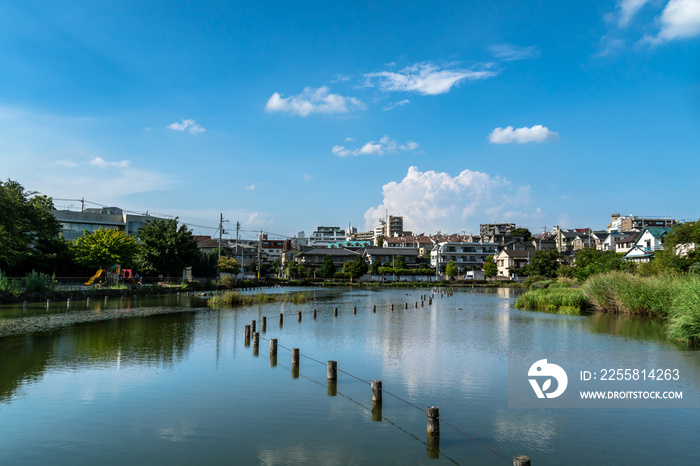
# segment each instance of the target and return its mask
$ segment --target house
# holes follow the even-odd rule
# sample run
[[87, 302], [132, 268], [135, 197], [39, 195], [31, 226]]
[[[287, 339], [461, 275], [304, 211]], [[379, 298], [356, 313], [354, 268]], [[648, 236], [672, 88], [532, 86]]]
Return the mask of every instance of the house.
[[608, 232], [616, 231], [619, 232], [642, 231], [647, 227], [671, 227], [679, 223], [678, 221], [669, 217], [650, 216], [646, 217], [641, 217], [632, 215], [622, 216], [618, 213], [616, 213], [611, 215], [611, 222], [607, 227]]
[[653, 256], [656, 251], [663, 249], [663, 241], [667, 234], [671, 231], [671, 227], [647, 227], [641, 234], [632, 248], [625, 254], [624, 259], [639, 262], [648, 262], [653, 259]]
[[346, 240], [346, 231], [336, 226], [329, 227], [319, 226], [311, 235], [308, 241], [308, 246], [320, 247], [324, 247], [331, 243], [341, 242]]
[[626, 253], [630, 251], [634, 246], [641, 235], [641, 232], [630, 232], [621, 238], [616, 241], [615, 246], [615, 253]]
[[574, 249], [574, 242], [576, 238], [587, 229], [571, 230], [560, 229], [557, 227], [555, 227], [555, 242], [557, 251], [561, 254], [573, 253]]
[[498, 277], [510, 279], [517, 278], [517, 271], [514, 272], [510, 269], [517, 269], [525, 267], [529, 262], [531, 256], [534, 256], [534, 251], [530, 250], [503, 250], [495, 256], [496, 263], [498, 270]]
[[430, 237], [422, 235], [411, 235], [408, 236], [385, 238], [384, 243], [384, 247], [391, 248], [402, 248], [411, 247], [417, 250], [420, 257], [428, 258], [434, 244], [433, 240]]
[[388, 264], [389, 267], [394, 263], [397, 256], [402, 256], [406, 263], [407, 268], [413, 268], [418, 267], [418, 260], [419, 253], [417, 249], [411, 247], [405, 248], [401, 248], [395, 247], [391, 248], [379, 247], [367, 247], [362, 252], [365, 259], [370, 265], [375, 262], [379, 262], [381, 265]]
[[440, 242], [433, 247], [430, 254], [431, 266], [444, 269], [451, 259], [458, 268], [460, 272], [472, 269], [481, 269], [487, 256], [494, 255], [498, 252], [498, 243], [468, 242], [453, 242]]
[[321, 247], [305, 251], [293, 256], [296, 262], [307, 267], [320, 268], [326, 256], [330, 256], [337, 270], [341, 270], [345, 262], [351, 261], [363, 253], [343, 248], [335, 248]]

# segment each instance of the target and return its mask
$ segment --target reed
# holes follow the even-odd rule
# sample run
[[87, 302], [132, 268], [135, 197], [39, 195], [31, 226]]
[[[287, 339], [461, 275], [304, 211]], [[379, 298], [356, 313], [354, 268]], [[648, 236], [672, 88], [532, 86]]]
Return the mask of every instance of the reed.
[[208, 305], [212, 307], [217, 307], [241, 305], [261, 304], [277, 302], [281, 302], [299, 304], [305, 303], [313, 299], [310, 293], [304, 292], [289, 294], [270, 294], [260, 293], [252, 295], [242, 294], [236, 291], [228, 291], [211, 297], [208, 301]]
[[538, 289], [530, 291], [520, 296], [515, 303], [515, 307], [519, 309], [535, 310], [566, 314], [569, 315], [577, 315], [589, 305], [586, 298], [580, 288], [575, 288], [549, 287], [551, 288]]

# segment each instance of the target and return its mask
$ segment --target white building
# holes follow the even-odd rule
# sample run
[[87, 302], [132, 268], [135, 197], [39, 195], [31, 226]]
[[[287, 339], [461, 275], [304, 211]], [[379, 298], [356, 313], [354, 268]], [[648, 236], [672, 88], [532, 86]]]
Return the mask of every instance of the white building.
[[451, 259], [458, 268], [460, 272], [467, 270], [476, 268], [481, 269], [487, 256], [497, 254], [498, 243], [466, 242], [441, 242], [434, 246], [430, 253], [431, 267], [439, 267], [443, 270]]
[[325, 247], [330, 243], [346, 241], [346, 231], [336, 226], [329, 227], [319, 226], [311, 235], [308, 242], [308, 246]]

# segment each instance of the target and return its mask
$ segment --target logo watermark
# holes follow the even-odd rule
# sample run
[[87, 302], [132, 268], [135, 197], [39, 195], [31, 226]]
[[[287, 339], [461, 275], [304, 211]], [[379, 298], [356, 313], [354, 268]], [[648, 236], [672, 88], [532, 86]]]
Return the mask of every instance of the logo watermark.
[[[563, 394], [568, 384], [568, 378], [566, 373], [559, 365], [548, 363], [547, 359], [542, 359], [533, 363], [528, 372], [528, 377], [536, 377], [528, 379], [531, 385], [538, 398], [556, 398]], [[553, 392], [548, 392], [552, 384], [552, 380], [556, 380], [556, 388]], [[544, 377], [543, 384], [540, 386], [537, 379]]]

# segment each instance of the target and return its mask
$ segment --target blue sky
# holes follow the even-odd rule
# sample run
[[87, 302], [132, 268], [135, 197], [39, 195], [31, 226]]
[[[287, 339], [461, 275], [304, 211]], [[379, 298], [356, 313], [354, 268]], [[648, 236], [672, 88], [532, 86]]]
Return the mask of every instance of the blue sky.
[[[248, 231], [259, 230], [290, 236], [325, 224], [370, 229], [386, 213], [404, 216], [406, 227], [416, 232], [477, 232], [480, 222], [514, 222], [535, 231], [558, 224], [564, 227], [605, 227], [612, 212], [697, 219], [700, 140], [700, 0], [623, 0], [576, 2], [247, 2], [0, 2], [0, 175], [58, 199], [84, 198], [96, 203], [172, 215], [195, 225], [216, 226], [220, 214]], [[214, 233], [209, 229], [194, 227], [197, 233]], [[56, 201], [58, 207], [76, 202]]]

